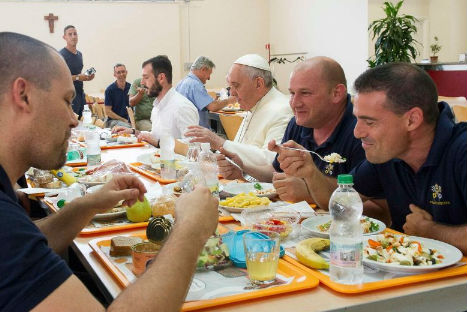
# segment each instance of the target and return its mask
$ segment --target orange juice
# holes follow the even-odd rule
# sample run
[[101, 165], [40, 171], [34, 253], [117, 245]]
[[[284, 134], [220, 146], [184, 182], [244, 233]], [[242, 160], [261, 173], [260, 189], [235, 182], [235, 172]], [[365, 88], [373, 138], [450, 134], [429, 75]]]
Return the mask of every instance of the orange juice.
[[278, 264], [279, 256], [274, 253], [252, 253], [254, 254], [249, 254], [246, 258], [247, 269], [249, 277], [252, 282], [271, 282], [275, 280]]

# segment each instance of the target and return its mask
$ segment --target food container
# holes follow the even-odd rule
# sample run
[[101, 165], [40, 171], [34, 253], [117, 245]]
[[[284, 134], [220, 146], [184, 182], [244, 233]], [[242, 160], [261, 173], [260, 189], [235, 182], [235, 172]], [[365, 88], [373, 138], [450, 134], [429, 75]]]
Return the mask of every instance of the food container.
[[160, 245], [150, 242], [143, 242], [132, 246], [132, 253], [133, 267], [132, 272], [137, 276], [141, 275], [146, 270], [146, 266], [147, 262], [154, 258], [155, 258], [161, 247]]
[[168, 215], [169, 214], [173, 216], [175, 216], [175, 203], [176, 197], [172, 194], [165, 194], [153, 200], [152, 205], [151, 203], [152, 213], [153, 217], [160, 216]]
[[292, 211], [278, 211], [274, 210], [262, 211], [250, 211], [244, 210], [241, 215], [244, 221], [244, 226], [258, 232], [265, 231], [272, 231], [278, 233], [281, 241], [291, 238], [297, 237], [300, 233], [300, 228], [299, 223], [300, 217], [299, 213]]

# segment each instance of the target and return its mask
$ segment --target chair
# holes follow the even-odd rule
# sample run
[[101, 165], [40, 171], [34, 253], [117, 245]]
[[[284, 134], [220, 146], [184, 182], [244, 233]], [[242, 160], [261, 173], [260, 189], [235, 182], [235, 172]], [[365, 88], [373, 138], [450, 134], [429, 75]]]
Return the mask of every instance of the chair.
[[216, 92], [212, 91], [208, 91], [208, 93], [215, 101], [217, 98], [218, 97]]
[[96, 115], [97, 113], [98, 118], [105, 121], [106, 117], [105, 110], [105, 106], [104, 104], [100, 104], [96, 102], [93, 105], [94, 108], [95, 106]]
[[448, 103], [451, 107], [458, 105], [459, 106], [463, 106], [467, 107], [467, 100], [466, 98], [461, 96], [459, 97], [452, 97], [438, 96], [438, 101], [444, 101]]
[[128, 117], [129, 115], [130, 123], [132, 128], [136, 128], [136, 125], [134, 113], [132, 108], [131, 107], [127, 107]]
[[239, 115], [233, 114], [235, 115], [229, 115], [219, 114], [219, 116], [220, 120], [228, 139], [230, 140], [234, 140], [237, 132], [243, 120], [243, 117]]
[[104, 121], [100, 119], [96, 119], [94, 123], [95, 126], [96, 124], [96, 126], [101, 128], [105, 128], [105, 123]]
[[181, 141], [177, 139], [175, 139], [175, 143], [174, 152], [177, 154], [181, 155], [186, 156], [188, 149], [188, 144]]
[[453, 107], [452, 105], [452, 109], [456, 118], [456, 121], [459, 122], [466, 122], [467, 120], [467, 106], [454, 105]]

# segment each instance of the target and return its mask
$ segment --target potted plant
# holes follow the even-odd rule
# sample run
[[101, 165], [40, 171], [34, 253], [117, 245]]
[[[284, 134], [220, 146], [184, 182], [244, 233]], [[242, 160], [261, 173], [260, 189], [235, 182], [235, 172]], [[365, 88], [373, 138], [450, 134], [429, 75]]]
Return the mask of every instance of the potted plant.
[[384, 2], [383, 9], [387, 17], [372, 22], [368, 27], [369, 31], [373, 33], [372, 39], [377, 38], [375, 44], [375, 57], [367, 60], [370, 67], [375, 67], [375, 66], [391, 62], [411, 62], [419, 54], [415, 46], [418, 43], [413, 36], [417, 31], [415, 24], [418, 20], [411, 15], [399, 14], [403, 1], [399, 1], [396, 5], [390, 2]]
[[438, 37], [436, 36], [434, 36], [434, 43], [430, 45], [431, 53], [432, 51], [432, 56], [430, 56], [430, 59], [431, 63], [437, 63], [438, 59], [438, 56], [435, 54], [439, 53], [442, 47], [438, 43]]

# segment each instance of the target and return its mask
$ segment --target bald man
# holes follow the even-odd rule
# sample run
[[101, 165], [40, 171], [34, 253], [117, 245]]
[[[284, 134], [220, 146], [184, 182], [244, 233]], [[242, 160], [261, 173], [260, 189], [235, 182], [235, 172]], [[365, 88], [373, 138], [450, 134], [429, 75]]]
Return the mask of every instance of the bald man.
[[[289, 123], [282, 140], [283, 144], [291, 139], [307, 149], [325, 155], [335, 152], [348, 160], [342, 164], [332, 164], [324, 162], [317, 158], [313, 158], [315, 166], [329, 179], [334, 180], [338, 174], [347, 173], [355, 166], [361, 162], [365, 157], [360, 141], [352, 135], [356, 120], [352, 113], [353, 108], [350, 96], [347, 92], [345, 75], [343, 69], [335, 60], [325, 57], [314, 57], [297, 65], [291, 74], [289, 90], [290, 94], [290, 106], [293, 110], [294, 116]], [[244, 171], [262, 181], [272, 181], [279, 195], [282, 200], [295, 201], [307, 200], [309, 202], [315, 202], [308, 190], [305, 180], [289, 176], [283, 173], [276, 156], [275, 160], [270, 165], [259, 167], [251, 167], [243, 164]], [[219, 155], [219, 165], [221, 174], [228, 179], [241, 178], [240, 171], [224, 160]], [[241, 158], [224, 150], [225, 155], [232, 157], [238, 163], [242, 163]], [[271, 141], [268, 146], [271, 150], [280, 151], [275, 141]]]
[[[0, 311], [104, 311], [104, 307], [94, 298], [58, 255], [64, 252], [85, 225], [89, 223], [96, 213], [101, 213], [114, 207], [120, 200], [124, 200], [124, 205], [132, 205], [138, 199], [142, 201], [146, 190], [141, 181], [134, 176], [117, 176], [98, 191], [67, 203], [59, 212], [34, 224], [19, 204], [12, 186], [30, 166], [47, 170], [60, 168], [64, 165], [71, 129], [79, 124], [71, 108], [75, 92], [69, 69], [61, 56], [51, 47], [35, 39], [16, 33], [0, 32], [0, 115], [2, 119], [0, 129], [5, 135], [0, 146], [0, 243], [2, 247], [0, 254]], [[177, 220], [167, 241], [160, 251], [157, 258], [140, 278], [124, 290], [112, 303], [109, 309], [125, 311], [150, 311], [155, 310], [178, 311], [183, 303], [195, 269], [198, 256], [206, 241], [216, 228], [218, 219], [217, 200], [213, 198], [207, 188], [199, 188], [177, 202], [176, 207]]]

